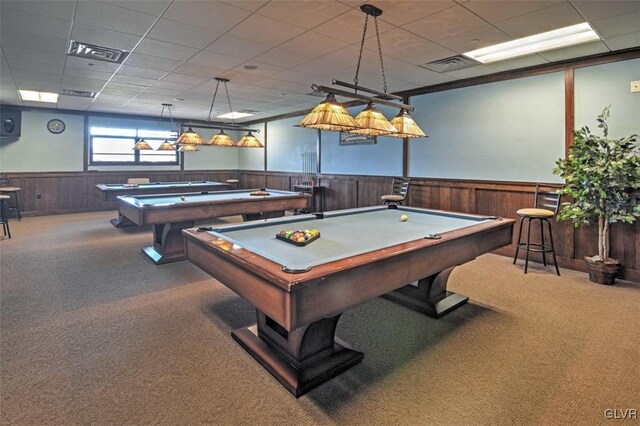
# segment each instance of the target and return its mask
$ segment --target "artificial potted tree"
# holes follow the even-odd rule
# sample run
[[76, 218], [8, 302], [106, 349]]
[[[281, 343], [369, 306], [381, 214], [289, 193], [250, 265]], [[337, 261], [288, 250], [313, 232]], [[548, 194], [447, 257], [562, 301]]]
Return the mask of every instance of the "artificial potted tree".
[[557, 217], [561, 220], [572, 220], [576, 227], [598, 222], [598, 255], [585, 257], [591, 281], [603, 284], [613, 284], [620, 265], [619, 261], [610, 257], [610, 224], [619, 221], [631, 224], [640, 216], [640, 206], [636, 198], [640, 188], [640, 153], [636, 134], [618, 139], [608, 139], [609, 130], [606, 121], [610, 114], [607, 106], [598, 117], [598, 127], [602, 130], [603, 136], [594, 135], [586, 125], [574, 133], [574, 143], [569, 152], [568, 159], [559, 159], [553, 173], [565, 179], [566, 184], [562, 192], [570, 198], [571, 202], [564, 203]]

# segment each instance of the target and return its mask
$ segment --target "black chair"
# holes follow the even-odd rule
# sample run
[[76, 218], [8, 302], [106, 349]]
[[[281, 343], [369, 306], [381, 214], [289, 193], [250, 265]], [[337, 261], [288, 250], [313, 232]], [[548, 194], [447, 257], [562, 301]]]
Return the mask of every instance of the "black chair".
[[7, 207], [6, 203], [11, 198], [7, 195], [0, 195], [0, 223], [2, 223], [4, 236], [11, 238], [11, 235], [9, 227], [9, 222], [7, 212]]
[[10, 180], [7, 174], [0, 175], [0, 195], [6, 195], [10, 197], [13, 196], [14, 207], [8, 207], [5, 202], [5, 210], [14, 210], [19, 221], [21, 220], [20, 198], [19, 195], [22, 189], [20, 187], [10, 186]]
[[380, 196], [385, 205], [393, 204], [398, 205], [402, 205], [406, 198], [409, 190], [410, 182], [410, 178], [394, 178], [392, 182], [392, 190], [391, 194]]
[[[561, 196], [561, 191], [564, 185], [547, 185], [537, 184], [534, 197], [534, 204], [533, 208], [526, 208], [520, 209], [516, 212], [520, 218], [520, 223], [518, 231], [518, 239], [513, 264], [517, 261], [519, 250], [522, 249], [526, 251], [525, 260], [525, 268], [524, 273], [526, 274], [528, 270], [529, 252], [538, 252], [542, 253], [543, 263], [545, 267], [547, 266], [546, 253], [552, 253], [554, 263], [557, 275], [560, 276], [559, 270], [556, 257], [550, 220], [555, 217], [559, 209]], [[531, 221], [538, 220], [540, 224], [540, 242], [531, 243]], [[522, 234], [523, 222], [527, 220], [527, 232], [526, 241], [522, 243]], [[543, 223], [547, 224], [549, 239], [549, 244], [545, 244], [544, 229]]]

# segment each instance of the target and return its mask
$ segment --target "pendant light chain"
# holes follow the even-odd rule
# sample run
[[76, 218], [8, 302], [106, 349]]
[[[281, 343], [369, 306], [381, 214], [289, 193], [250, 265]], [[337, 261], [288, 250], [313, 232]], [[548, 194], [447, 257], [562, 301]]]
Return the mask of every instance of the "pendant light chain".
[[383, 82], [383, 90], [386, 95], [387, 92], [387, 85], [385, 72], [384, 67], [382, 51], [381, 44], [380, 36], [378, 28], [377, 18], [378, 17], [374, 16], [374, 20], [375, 28], [377, 39], [379, 54], [380, 63], [381, 67]]
[[212, 121], [211, 120], [211, 115], [214, 104], [217, 94], [220, 82], [218, 79], [216, 86], [213, 97], [209, 112], [208, 118], [208, 122]]
[[359, 80], [358, 78], [361, 62], [361, 58], [362, 60], [364, 46], [366, 33], [367, 31], [368, 21], [369, 15], [365, 13], [365, 20], [360, 49], [359, 54], [354, 81], [355, 87], [356, 85], [355, 91], [357, 94], [357, 88]]

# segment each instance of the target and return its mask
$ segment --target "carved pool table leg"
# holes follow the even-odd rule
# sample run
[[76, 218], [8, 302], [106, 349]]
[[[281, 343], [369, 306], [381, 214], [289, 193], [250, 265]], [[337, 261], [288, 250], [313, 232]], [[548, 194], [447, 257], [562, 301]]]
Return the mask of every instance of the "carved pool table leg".
[[185, 259], [183, 238], [182, 233], [183, 229], [194, 227], [194, 221], [179, 222], [153, 225], [153, 246], [143, 248], [142, 252], [146, 255], [156, 264], [163, 264], [183, 260]]
[[464, 304], [468, 301], [468, 297], [448, 291], [446, 287], [449, 276], [455, 267], [451, 267], [431, 276], [422, 279], [418, 281], [418, 286], [408, 285], [382, 296], [386, 298], [409, 308], [436, 318], [440, 317]]
[[300, 396], [363, 360], [364, 354], [350, 348], [346, 343], [335, 337], [335, 331], [340, 315], [322, 319], [289, 332], [257, 309], [257, 325], [232, 331], [232, 337], [290, 392], [296, 397]]
[[120, 213], [118, 213], [118, 217], [116, 218], [111, 219], [110, 222], [114, 227], [130, 227], [137, 226], [137, 224], [136, 224], [125, 216]]

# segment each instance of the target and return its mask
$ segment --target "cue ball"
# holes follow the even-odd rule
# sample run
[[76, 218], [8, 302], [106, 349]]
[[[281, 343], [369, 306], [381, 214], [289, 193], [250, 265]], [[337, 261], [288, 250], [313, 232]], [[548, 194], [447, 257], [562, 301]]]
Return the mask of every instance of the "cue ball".
[[401, 221], [406, 222], [408, 220], [408, 216], [406, 215], [402, 215], [401, 217]]

